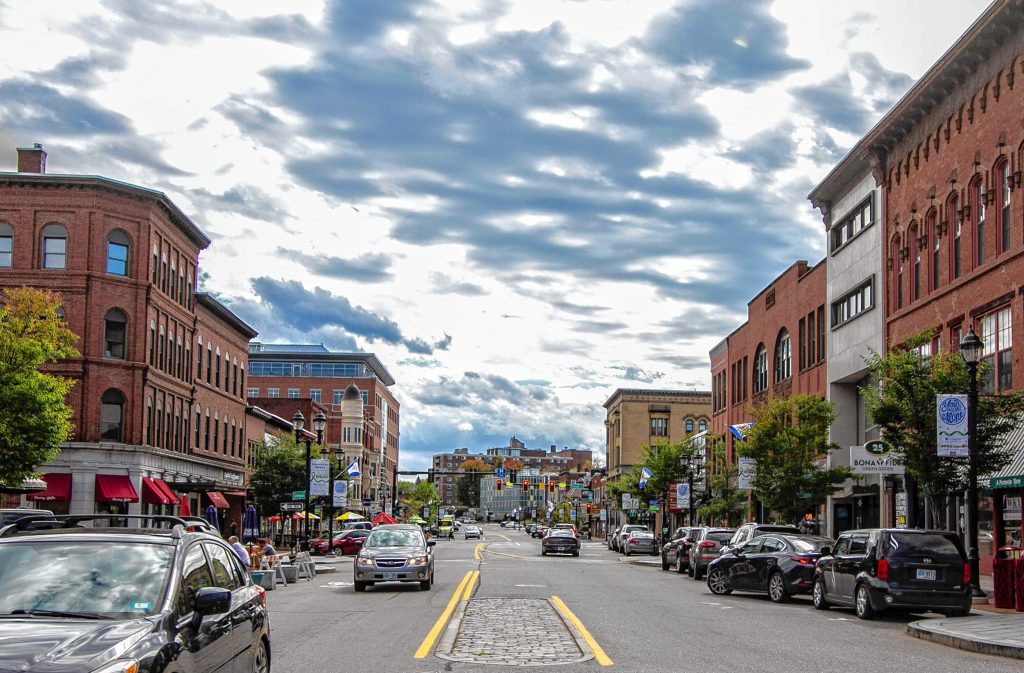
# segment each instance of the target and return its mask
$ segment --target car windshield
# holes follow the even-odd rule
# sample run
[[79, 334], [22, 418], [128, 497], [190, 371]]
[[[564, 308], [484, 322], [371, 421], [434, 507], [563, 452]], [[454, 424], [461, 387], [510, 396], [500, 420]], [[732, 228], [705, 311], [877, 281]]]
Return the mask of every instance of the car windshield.
[[799, 538], [791, 537], [787, 538], [792, 544], [796, 550], [806, 553], [811, 552], [819, 552], [823, 546], [832, 546], [832, 540], [825, 538]]
[[0, 545], [0, 616], [38, 611], [83, 613], [114, 618], [133, 617], [155, 613], [160, 610], [172, 563], [173, 549], [170, 545], [115, 541], [47, 540], [26, 540]]
[[889, 533], [888, 538], [889, 555], [896, 557], [909, 557], [926, 556], [949, 562], [957, 562], [962, 560], [960, 552], [954, 542], [948, 536], [937, 534]]
[[423, 537], [419, 532], [410, 530], [390, 530], [384, 531], [378, 530], [372, 532], [366, 539], [364, 548], [407, 546], [423, 546]]
[[565, 529], [552, 529], [548, 531], [548, 537], [573, 537], [571, 530]]
[[734, 532], [726, 532], [711, 532], [707, 534], [705, 539], [709, 541], [720, 543], [728, 542], [731, 538]]

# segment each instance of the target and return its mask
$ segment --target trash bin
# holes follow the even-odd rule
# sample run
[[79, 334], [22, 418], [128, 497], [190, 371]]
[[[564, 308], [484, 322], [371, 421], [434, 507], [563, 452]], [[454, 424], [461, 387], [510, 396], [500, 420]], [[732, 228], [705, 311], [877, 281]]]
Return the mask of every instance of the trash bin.
[[1018, 611], [1024, 611], [1024, 556], [1021, 555], [1021, 551], [1018, 547], [1017, 552], [1018, 556], [1014, 562], [1015, 567], [1014, 578], [1014, 587], [1015, 609]]
[[1016, 576], [1016, 565], [1021, 553], [1021, 549], [1013, 546], [1006, 546], [998, 549], [993, 562], [993, 582], [994, 586], [993, 597], [994, 606], [998, 608], [1015, 608], [1016, 604], [1017, 583]]

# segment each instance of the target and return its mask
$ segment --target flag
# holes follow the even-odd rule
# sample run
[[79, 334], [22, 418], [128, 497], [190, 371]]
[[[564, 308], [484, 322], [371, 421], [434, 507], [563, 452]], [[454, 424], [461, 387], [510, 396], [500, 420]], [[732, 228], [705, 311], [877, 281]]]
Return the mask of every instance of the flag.
[[639, 482], [639, 488], [643, 490], [647, 482], [653, 475], [653, 474], [647, 467], [643, 467], [641, 471], [641, 476]]
[[733, 434], [736, 439], [740, 441], [746, 441], [746, 437], [750, 430], [754, 424], [751, 422], [749, 423], [737, 424], [728, 426], [729, 431]]
[[346, 468], [345, 470], [347, 477], [359, 477], [361, 473], [358, 467], [358, 458], [352, 461]]

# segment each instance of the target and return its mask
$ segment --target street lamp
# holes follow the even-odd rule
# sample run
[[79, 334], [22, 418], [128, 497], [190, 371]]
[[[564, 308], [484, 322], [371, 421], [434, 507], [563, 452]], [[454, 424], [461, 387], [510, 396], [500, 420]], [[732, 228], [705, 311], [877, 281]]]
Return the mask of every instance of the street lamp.
[[959, 344], [960, 353], [968, 367], [969, 377], [968, 414], [968, 478], [967, 497], [968, 559], [970, 570], [970, 580], [972, 595], [976, 597], [985, 597], [986, 593], [980, 588], [979, 570], [978, 514], [977, 429], [978, 389], [977, 371], [984, 345], [973, 329], [969, 330]]
[[694, 508], [695, 500], [693, 490], [693, 477], [695, 468], [699, 470], [702, 459], [702, 455], [695, 453], [690, 454], [685, 454], [680, 457], [680, 462], [684, 467], [687, 473], [688, 489], [688, 499], [689, 497], [687, 512], [688, 522], [689, 527], [694, 525]]
[[[312, 442], [308, 436], [304, 436], [305, 416], [297, 409], [292, 419], [296, 442], [304, 442], [306, 450], [305, 460], [306, 468], [306, 475], [304, 492], [304, 528], [303, 532], [307, 548], [309, 539], [309, 511], [311, 464], [311, 450]], [[320, 409], [313, 419], [313, 428], [316, 433], [318, 446], [323, 444], [323, 434], [328, 420]]]

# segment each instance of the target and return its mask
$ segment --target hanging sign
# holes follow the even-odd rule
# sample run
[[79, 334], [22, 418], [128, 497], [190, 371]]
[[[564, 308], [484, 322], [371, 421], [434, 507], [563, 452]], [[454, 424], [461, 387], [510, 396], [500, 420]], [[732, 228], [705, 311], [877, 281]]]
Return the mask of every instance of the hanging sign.
[[850, 465], [854, 474], [903, 474], [905, 470], [902, 460], [893, 453], [891, 445], [881, 440], [874, 440], [866, 443], [862, 446], [850, 446]]
[[945, 395], [941, 394], [936, 396], [937, 400], [936, 410], [937, 416], [937, 454], [941, 457], [969, 457], [969, 434], [967, 400], [967, 395]]
[[310, 496], [326, 496], [330, 495], [330, 464], [328, 459], [314, 459], [310, 461], [310, 477], [309, 490]]
[[756, 459], [748, 457], [737, 457], [737, 464], [738, 468], [737, 477], [737, 489], [742, 490], [752, 490], [754, 481], [756, 474]]
[[347, 481], [338, 480], [333, 482], [333, 488], [332, 503], [334, 508], [343, 508], [347, 507], [347, 497], [348, 485]]

